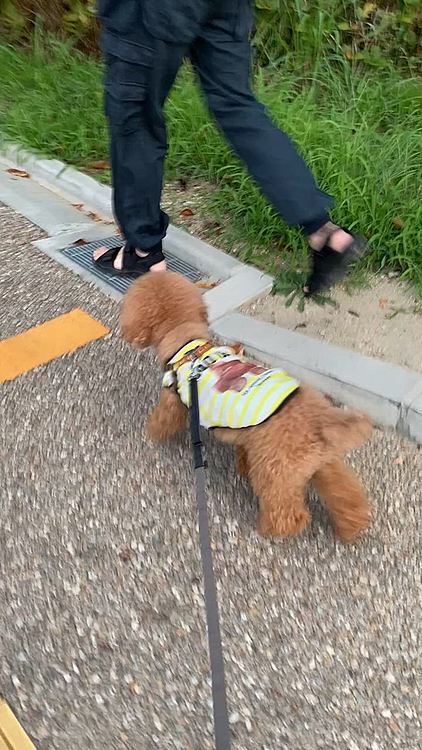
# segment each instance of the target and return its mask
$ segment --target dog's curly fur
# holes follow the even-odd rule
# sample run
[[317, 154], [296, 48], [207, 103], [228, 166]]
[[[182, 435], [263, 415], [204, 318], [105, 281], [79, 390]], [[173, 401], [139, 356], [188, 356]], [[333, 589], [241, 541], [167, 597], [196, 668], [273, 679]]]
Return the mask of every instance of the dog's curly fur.
[[[301, 387], [299, 392], [277, 413], [260, 425], [236, 430], [221, 427], [213, 431], [221, 442], [236, 445], [239, 474], [249, 479], [259, 501], [258, 532], [265, 536], [284, 536], [296, 534], [305, 528], [309, 520], [309, 512], [305, 503], [306, 486], [310, 481], [325, 503], [338, 536], [344, 541], [352, 541], [370, 524], [371, 510], [363, 488], [354, 473], [344, 464], [343, 457], [346, 452], [359, 446], [371, 436], [372, 424], [366, 416], [334, 407], [324, 396], [307, 387]], [[121, 332], [124, 339], [138, 348], [154, 346], [163, 365], [184, 345], [196, 338], [209, 339], [206, 309], [200, 291], [191, 283], [179, 275], [169, 272], [153, 272], [134, 282], [125, 296], [121, 317]], [[187, 411], [175, 391], [163, 388], [159, 403], [148, 419], [147, 430], [152, 439], [159, 442], [170, 440], [187, 427]]]

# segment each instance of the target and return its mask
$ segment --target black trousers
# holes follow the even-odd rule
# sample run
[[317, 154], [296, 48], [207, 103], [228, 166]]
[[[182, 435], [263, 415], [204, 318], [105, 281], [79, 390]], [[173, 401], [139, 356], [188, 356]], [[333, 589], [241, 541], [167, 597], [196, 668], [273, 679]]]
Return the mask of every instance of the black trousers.
[[184, 58], [190, 57], [210, 109], [231, 146], [265, 195], [288, 224], [302, 226], [308, 234], [327, 222], [332, 199], [319, 189], [310, 171], [288, 136], [276, 127], [253, 95], [250, 84], [251, 64], [250, 36], [253, 22], [251, 0], [181, 0], [176, 4], [172, 0], [100, 0], [99, 9], [103, 24], [103, 50], [106, 62], [105, 105], [109, 126], [115, 216], [127, 241], [134, 246], [148, 251], [159, 244], [167, 231], [168, 217], [160, 208], [164, 163], [167, 145], [163, 106]]

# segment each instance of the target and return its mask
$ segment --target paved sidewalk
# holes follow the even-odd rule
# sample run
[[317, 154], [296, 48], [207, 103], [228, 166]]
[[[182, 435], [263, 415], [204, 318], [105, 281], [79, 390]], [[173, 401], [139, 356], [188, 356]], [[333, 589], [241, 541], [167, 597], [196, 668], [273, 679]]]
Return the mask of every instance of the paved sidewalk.
[[[1, 247], [0, 254], [0, 338], [8, 337], [79, 306], [113, 330], [112, 335], [1, 386], [0, 421], [0, 694], [9, 702], [39, 750], [125, 749], [136, 750], [212, 750], [208, 663], [189, 441], [158, 450], [144, 439], [144, 419], [158, 392], [160, 375], [151, 354], [134, 353], [117, 335], [118, 306], [99, 291], [31, 247], [30, 242], [44, 235], [8, 208], [0, 206]], [[336, 545], [321, 508], [315, 504], [313, 527], [299, 539], [273, 543], [258, 538], [253, 529], [256, 507], [248, 487], [236, 477], [231, 452], [209, 441], [209, 494], [223, 630], [234, 750], [417, 750], [420, 736], [421, 572], [420, 552], [422, 457], [419, 447], [387, 432], [376, 431], [373, 441], [352, 459], [372, 495], [377, 517], [369, 535], [354, 547]]]

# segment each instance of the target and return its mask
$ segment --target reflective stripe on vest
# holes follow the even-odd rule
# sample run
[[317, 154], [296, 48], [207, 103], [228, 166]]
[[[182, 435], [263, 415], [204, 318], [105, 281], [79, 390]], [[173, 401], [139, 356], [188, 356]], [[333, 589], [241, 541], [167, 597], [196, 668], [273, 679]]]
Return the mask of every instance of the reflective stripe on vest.
[[[205, 428], [228, 427], [235, 429], [257, 425], [269, 418], [299, 387], [299, 383], [287, 373], [278, 369], [268, 369], [250, 362], [239, 356], [233, 348], [228, 346], [216, 346], [204, 347], [206, 341], [198, 340], [192, 342], [181, 349], [169, 363], [176, 377], [177, 389], [182, 402], [189, 408], [190, 396], [189, 382], [193, 369], [198, 378], [198, 393], [201, 425]], [[165, 373], [163, 386], [170, 386], [174, 381], [171, 374]], [[197, 359], [194, 352], [201, 348], [201, 354]], [[185, 359], [192, 352], [192, 360]]]

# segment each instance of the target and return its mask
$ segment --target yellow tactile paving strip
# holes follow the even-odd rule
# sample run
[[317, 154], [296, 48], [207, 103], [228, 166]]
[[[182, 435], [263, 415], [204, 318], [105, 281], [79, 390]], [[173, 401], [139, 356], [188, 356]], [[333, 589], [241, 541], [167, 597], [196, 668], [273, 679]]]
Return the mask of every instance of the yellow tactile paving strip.
[[0, 750], [36, 750], [36, 748], [20, 725], [16, 718], [8, 706], [4, 701], [0, 700]]
[[47, 363], [63, 355], [70, 353], [92, 341], [103, 337], [109, 333], [109, 329], [81, 309], [75, 309], [70, 312], [57, 317], [10, 338], [0, 341], [0, 384], [11, 380], [39, 366]]

